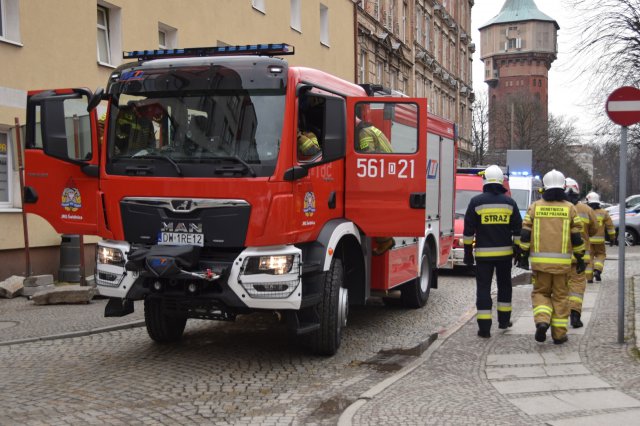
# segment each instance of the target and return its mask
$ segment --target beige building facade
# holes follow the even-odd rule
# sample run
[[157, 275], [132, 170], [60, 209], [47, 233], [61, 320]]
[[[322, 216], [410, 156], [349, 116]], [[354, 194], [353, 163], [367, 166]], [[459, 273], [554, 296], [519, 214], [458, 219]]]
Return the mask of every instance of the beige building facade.
[[[12, 275], [26, 272], [16, 144], [15, 117], [24, 123], [27, 90], [72, 87], [104, 88], [111, 71], [122, 63], [122, 51], [148, 49], [286, 42], [296, 47], [295, 55], [286, 57], [289, 63], [321, 69], [353, 82], [356, 69], [353, 42], [355, 35], [355, 4], [349, 0], [184, 0], [62, 0], [54, 1], [32, 0], [0, 0], [0, 61], [2, 68], [0, 75], [0, 228], [0, 280]], [[59, 246], [61, 238], [45, 220], [29, 214], [28, 223], [32, 273], [54, 273], [59, 263]], [[86, 250], [87, 266], [92, 265], [93, 250]]]
[[459, 165], [470, 165], [472, 148], [471, 141], [471, 112], [475, 95], [472, 88], [472, 55], [476, 48], [471, 39], [471, 11], [475, 0], [358, 0], [356, 52], [358, 70], [356, 82], [380, 84], [409, 96], [428, 97], [429, 111], [458, 124]]
[[[178, 2], [174, 0], [0, 0], [0, 113], [0, 228], [0, 279], [26, 272], [16, 142], [15, 117], [24, 125], [27, 90], [69, 87], [104, 87], [111, 72], [122, 63], [122, 51], [147, 49], [286, 42], [296, 47], [296, 54], [287, 58], [288, 63], [320, 69], [353, 82], [381, 84], [409, 96], [428, 97], [430, 112], [457, 123], [459, 131], [459, 164], [469, 165], [471, 149], [471, 111], [473, 100], [471, 61], [475, 46], [470, 39], [472, 0], [191, 0]], [[45, 220], [29, 214], [28, 223], [32, 273], [51, 273], [57, 271], [61, 238]], [[92, 265], [93, 250], [87, 250], [86, 265]]]

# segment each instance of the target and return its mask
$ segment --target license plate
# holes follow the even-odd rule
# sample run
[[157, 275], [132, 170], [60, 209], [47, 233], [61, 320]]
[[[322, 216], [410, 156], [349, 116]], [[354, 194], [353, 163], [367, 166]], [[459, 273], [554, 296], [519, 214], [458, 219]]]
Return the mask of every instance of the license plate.
[[190, 233], [160, 232], [158, 239], [158, 245], [181, 245], [204, 246], [204, 234]]

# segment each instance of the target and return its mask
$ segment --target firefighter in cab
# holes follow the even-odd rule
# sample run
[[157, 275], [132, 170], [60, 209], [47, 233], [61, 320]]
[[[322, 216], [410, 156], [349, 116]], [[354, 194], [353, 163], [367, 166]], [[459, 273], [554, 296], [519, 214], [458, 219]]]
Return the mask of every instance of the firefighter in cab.
[[[478, 336], [485, 338], [491, 337], [492, 313], [491, 282], [495, 270], [498, 290], [497, 303], [498, 328], [505, 329], [511, 326], [512, 297], [511, 266], [512, 259], [519, 249], [516, 245], [519, 243], [522, 221], [517, 204], [513, 199], [505, 194], [507, 189], [503, 186], [504, 176], [502, 169], [496, 165], [491, 165], [483, 172], [483, 193], [472, 198], [465, 215], [463, 236], [464, 248], [464, 263], [469, 267], [476, 263], [476, 282], [477, 286], [476, 299]], [[475, 236], [475, 260], [473, 245]]]
[[[585, 204], [579, 202], [580, 198], [580, 190], [578, 182], [571, 178], [566, 178], [565, 183], [566, 187], [565, 192], [567, 200], [574, 204], [578, 215], [582, 224], [582, 229], [581, 236], [585, 244], [585, 253], [583, 257], [585, 264], [589, 262], [591, 258], [589, 239], [596, 234], [598, 228], [595, 214], [592, 208]], [[570, 311], [570, 323], [573, 328], [579, 328], [583, 326], [581, 319], [581, 313], [587, 278], [585, 272], [577, 273], [577, 262], [574, 257], [572, 262], [572, 266], [569, 278], [569, 292], [568, 296]]]
[[521, 268], [528, 269], [531, 263], [533, 288], [532, 301], [535, 326], [535, 340], [543, 343], [546, 339], [547, 331], [551, 325], [551, 335], [555, 344], [562, 344], [568, 341], [567, 330], [569, 313], [568, 286], [569, 276], [572, 266], [572, 258], [576, 258], [576, 274], [583, 273], [586, 268], [584, 260], [585, 245], [581, 236], [582, 222], [573, 204], [565, 199], [565, 175], [554, 169], [543, 176], [544, 191], [541, 199], [530, 205], [523, 221], [521, 240], [522, 255], [518, 263]]
[[591, 191], [586, 197], [587, 204], [593, 209], [597, 220], [598, 228], [596, 235], [590, 237], [591, 249], [591, 254], [590, 271], [587, 271], [587, 279], [589, 283], [593, 283], [593, 279], [599, 282], [604, 268], [604, 262], [606, 258], [606, 254], [605, 241], [614, 242], [616, 238], [616, 231], [608, 211], [601, 208], [599, 194]]

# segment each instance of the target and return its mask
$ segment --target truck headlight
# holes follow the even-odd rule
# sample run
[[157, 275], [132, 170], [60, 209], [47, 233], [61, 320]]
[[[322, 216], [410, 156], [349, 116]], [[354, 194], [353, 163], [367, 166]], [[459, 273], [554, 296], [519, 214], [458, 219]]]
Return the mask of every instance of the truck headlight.
[[299, 263], [296, 255], [276, 255], [274, 256], [270, 256], [250, 257], [245, 260], [243, 275], [265, 274], [274, 275], [280, 275], [298, 272], [293, 269], [297, 269]]
[[108, 247], [104, 246], [100, 246], [98, 249], [97, 259], [99, 264], [104, 264], [120, 266], [124, 266], [124, 255], [122, 251], [116, 248]]

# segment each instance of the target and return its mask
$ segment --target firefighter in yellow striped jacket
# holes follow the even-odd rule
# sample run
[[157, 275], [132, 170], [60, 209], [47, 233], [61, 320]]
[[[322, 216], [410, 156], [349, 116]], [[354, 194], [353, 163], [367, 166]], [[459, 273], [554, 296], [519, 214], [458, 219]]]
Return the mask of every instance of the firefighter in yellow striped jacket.
[[[566, 178], [565, 182], [566, 186], [565, 191], [568, 200], [574, 205], [582, 223], [582, 229], [581, 236], [585, 244], [585, 253], [583, 259], [586, 265], [590, 260], [590, 246], [589, 239], [596, 234], [598, 227], [594, 210], [584, 203], [579, 203], [580, 195], [580, 189], [577, 181], [571, 178]], [[575, 258], [572, 263], [572, 269], [569, 278], [569, 289], [570, 321], [572, 328], [579, 328], [583, 326], [581, 319], [581, 313], [587, 278], [585, 273], [577, 273], [577, 266]]]
[[587, 269], [587, 279], [592, 284], [594, 277], [596, 281], [601, 281], [601, 275], [604, 268], [604, 262], [606, 258], [605, 240], [611, 242], [615, 241], [616, 233], [614, 225], [608, 212], [600, 207], [600, 198], [598, 194], [594, 192], [590, 192], [586, 197], [587, 203], [594, 211], [598, 225], [598, 229], [596, 235], [590, 238], [592, 256], [590, 264], [591, 268]]
[[564, 344], [568, 339], [566, 335], [569, 315], [568, 286], [569, 274], [571, 270], [572, 256], [576, 257], [578, 274], [585, 271], [584, 257], [585, 245], [581, 235], [582, 223], [574, 206], [564, 198], [565, 176], [554, 168], [543, 177], [544, 192], [541, 199], [530, 205], [523, 221], [520, 244], [524, 254], [518, 264], [526, 270], [531, 263], [533, 285], [532, 298], [534, 320], [536, 325], [535, 340], [539, 342], [545, 342], [547, 331], [550, 325], [554, 344]]

